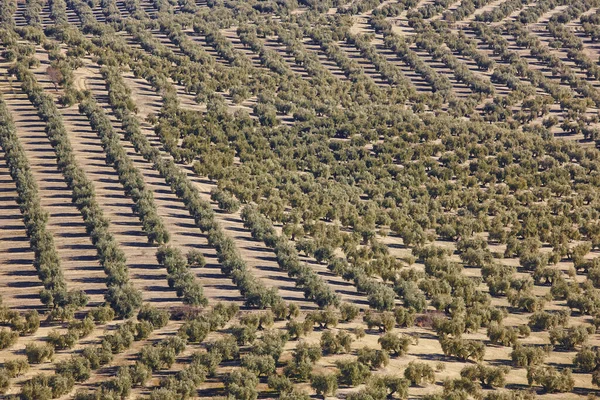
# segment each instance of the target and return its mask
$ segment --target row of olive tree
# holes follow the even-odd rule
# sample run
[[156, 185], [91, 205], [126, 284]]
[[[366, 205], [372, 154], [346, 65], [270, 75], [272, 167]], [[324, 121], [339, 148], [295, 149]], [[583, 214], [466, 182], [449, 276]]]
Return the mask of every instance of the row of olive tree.
[[[249, 305], [262, 308], [276, 304], [282, 301], [275, 289], [268, 289], [249, 272], [233, 240], [225, 234], [215, 220], [211, 204], [200, 197], [198, 190], [184, 173], [170, 160], [165, 160], [157, 149], [153, 147], [145, 136], [141, 132], [137, 117], [127, 109], [120, 109], [123, 130], [128, 138], [147, 161], [151, 162], [183, 202], [198, 226], [203, 232], [207, 232], [209, 244], [217, 249], [217, 254], [222, 270], [226, 275], [231, 276]], [[109, 90], [123, 90], [123, 84], [117, 70], [113, 69], [106, 69], [105, 74]], [[119, 96], [125, 95], [122, 91]], [[117, 98], [114, 94], [111, 98]], [[111, 106], [117, 106], [123, 102]]]
[[34, 256], [34, 265], [45, 288], [40, 295], [43, 303], [54, 308], [58, 308], [59, 314], [71, 314], [76, 310], [86, 305], [88, 297], [81, 291], [68, 291], [58, 255], [51, 233], [47, 231], [46, 226], [48, 214], [42, 209], [36, 183], [29, 166], [27, 157], [18, 139], [14, 124], [4, 101], [0, 98], [0, 115], [2, 116], [0, 126], [0, 145], [5, 152], [7, 165], [10, 173], [16, 185], [17, 193], [17, 200], [22, 213], [26, 230]]
[[279, 265], [282, 270], [287, 271], [288, 275], [296, 280], [296, 284], [303, 289], [306, 298], [315, 301], [321, 307], [334, 306], [338, 306], [340, 302], [339, 296], [324, 282], [322, 278], [307, 265], [301, 262], [296, 249], [292, 243], [282, 236], [278, 236], [273, 226], [269, 220], [257, 212], [255, 208], [248, 206], [242, 210], [241, 217], [244, 222], [244, 226], [249, 229], [254, 239], [262, 241], [269, 247], [274, 249], [277, 259]]
[[61, 116], [51, 96], [46, 93], [26, 66], [19, 63], [11, 68], [11, 73], [16, 75], [21, 82], [21, 87], [37, 110], [40, 117], [47, 125], [47, 134], [56, 154], [59, 168], [63, 174], [67, 183], [73, 194], [72, 200], [82, 214], [87, 230], [97, 251], [100, 262], [108, 276], [107, 283], [109, 290], [105, 295], [106, 299], [115, 310], [119, 316], [128, 317], [141, 305], [141, 293], [133, 287], [129, 280], [128, 271], [125, 255], [108, 228], [109, 224], [96, 199], [92, 182], [85, 175], [82, 169], [78, 166]]
[[134, 165], [120, 141], [120, 137], [114, 130], [109, 119], [93, 97], [88, 97], [79, 104], [79, 111], [88, 117], [91, 126], [101, 139], [102, 146], [107, 155], [106, 161], [115, 168], [127, 196], [131, 197], [134, 203], [133, 209], [139, 217], [144, 231], [148, 237], [148, 243], [166, 244], [169, 240], [169, 233], [158, 213], [152, 192], [146, 186], [142, 175], [138, 168]]

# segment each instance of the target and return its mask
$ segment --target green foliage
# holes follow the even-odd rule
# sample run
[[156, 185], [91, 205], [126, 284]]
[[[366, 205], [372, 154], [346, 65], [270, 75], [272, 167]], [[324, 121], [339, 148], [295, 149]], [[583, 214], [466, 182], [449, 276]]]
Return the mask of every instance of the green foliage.
[[185, 341], [177, 336], [164, 339], [155, 345], [147, 345], [143, 347], [139, 353], [139, 362], [149, 368], [150, 370], [155, 371], [165, 368], [170, 368], [175, 361], [176, 356], [184, 350], [186, 346]]
[[20, 398], [26, 400], [42, 400], [56, 398], [66, 394], [73, 388], [75, 382], [72, 377], [62, 375], [58, 374], [50, 376], [42, 374], [38, 374], [24, 383], [21, 389]]
[[486, 366], [478, 363], [476, 366], [466, 366], [461, 371], [461, 377], [475, 381], [479, 381], [480, 384], [487, 387], [491, 387], [495, 388], [504, 387], [506, 382], [505, 376], [509, 371], [509, 367], [500, 367]]
[[216, 351], [210, 351], [208, 352], [195, 353], [193, 356], [193, 364], [198, 364], [202, 366], [206, 371], [207, 375], [211, 377], [215, 375], [217, 367], [222, 362], [222, 357], [220, 353]]
[[0, 330], [0, 349], [5, 349], [13, 345], [17, 340], [19, 336], [18, 332], [15, 332], [10, 329], [6, 329], [4, 328]]
[[167, 325], [170, 317], [168, 310], [163, 310], [157, 309], [147, 304], [142, 306], [138, 312], [137, 319], [141, 321], [146, 321], [150, 322], [155, 329], [161, 328]]
[[107, 306], [97, 306], [99, 307], [92, 308], [89, 313], [90, 315], [97, 324], [104, 324], [113, 320], [115, 316], [114, 310]]
[[226, 337], [207, 343], [207, 350], [210, 352], [214, 352], [218, 353], [221, 357], [223, 361], [235, 360], [239, 358], [239, 348], [237, 344], [237, 340], [232, 336], [226, 336]]
[[363, 364], [358, 361], [344, 360], [339, 360], [335, 362], [335, 363], [339, 370], [338, 380], [339, 384], [343, 385], [352, 386], [356, 386], [361, 384], [365, 382], [372, 375], [368, 366]]
[[374, 327], [378, 327], [380, 332], [387, 332], [391, 330], [395, 327], [396, 321], [395, 315], [391, 312], [375, 313], [368, 311], [364, 314], [363, 319], [367, 326], [370, 330]]
[[61, 361], [56, 364], [56, 373], [65, 376], [71, 377], [76, 382], [82, 382], [89, 379], [91, 371], [91, 366], [89, 360], [81, 356], [72, 356], [70, 359]]
[[268, 328], [272, 326], [274, 322], [274, 314], [269, 310], [266, 311], [256, 312], [245, 314], [240, 317], [240, 322], [244, 325], [248, 326], [256, 330], [262, 330]]
[[339, 319], [337, 312], [330, 308], [329, 309], [317, 311], [312, 312], [307, 315], [306, 319], [311, 321], [315, 324], [318, 324], [321, 329], [325, 329], [337, 326]]
[[349, 334], [345, 331], [339, 330], [334, 334], [331, 330], [326, 330], [322, 333], [320, 342], [321, 348], [324, 354], [339, 354], [346, 353], [350, 352], [351, 345], [353, 340]]
[[382, 376], [374, 376], [368, 381], [366, 391], [367, 398], [379, 399], [390, 398], [396, 398], [404, 399], [408, 398], [409, 382], [403, 378], [390, 375], [384, 375]]
[[27, 360], [23, 358], [16, 358], [18, 359], [6, 360], [3, 367], [6, 373], [10, 378], [14, 378], [20, 376], [28, 371], [30, 366]]
[[201, 268], [205, 266], [206, 265], [206, 261], [204, 256], [202, 252], [196, 249], [192, 249], [187, 252], [186, 256], [188, 267]]
[[357, 351], [357, 361], [370, 367], [370, 369], [375, 370], [380, 368], [389, 364], [389, 355], [387, 351], [377, 350], [365, 347]]
[[444, 385], [443, 396], [442, 398], [447, 399], [453, 399], [482, 398], [481, 386], [477, 383], [473, 381], [466, 378], [460, 378], [458, 379], [448, 379], [444, 381]]
[[409, 345], [413, 343], [413, 338], [405, 335], [399, 335], [388, 332], [382, 336], [378, 339], [378, 343], [381, 345], [382, 349], [395, 356], [402, 356], [406, 354], [408, 350]]
[[517, 327], [506, 327], [501, 324], [492, 321], [488, 327], [487, 333], [491, 343], [504, 346], [515, 346], [518, 342], [518, 337], [527, 337], [530, 333], [530, 329], [528, 325], [521, 325]]
[[44, 344], [38, 345], [34, 343], [28, 343], [25, 348], [25, 352], [27, 359], [30, 364], [37, 364], [41, 363], [45, 361], [51, 361], [54, 355], [54, 347], [48, 344]]
[[159, 264], [165, 267], [168, 274], [167, 279], [170, 287], [174, 289], [179, 297], [182, 297], [183, 303], [195, 306], [205, 306], [209, 303], [203, 293], [203, 289], [197, 281], [190, 269], [190, 264], [179, 249], [169, 246], [162, 245], [157, 251], [156, 256]]
[[234, 213], [238, 211], [241, 203], [230, 194], [220, 189], [216, 188], [211, 191], [211, 199], [217, 203], [220, 209], [221, 209], [227, 213]]
[[575, 368], [579, 371], [584, 373], [588, 373], [592, 372], [597, 369], [600, 364], [600, 353], [598, 349], [587, 346], [585, 346], [579, 351], [578, 351], [573, 360], [573, 364]]
[[258, 379], [254, 373], [242, 368], [243, 369], [237, 369], [231, 372], [225, 379], [225, 391], [228, 397], [229, 398], [239, 400], [256, 400], [258, 395], [256, 388], [258, 384]]
[[408, 365], [404, 372], [404, 376], [410, 383], [412, 385], [422, 386], [424, 382], [425, 383], [435, 383], [435, 373], [433, 369], [429, 364], [419, 362], [411, 361]]
[[284, 373], [286, 377], [289, 377], [301, 382], [308, 380], [312, 372], [313, 364], [321, 358], [322, 351], [318, 345], [310, 345], [303, 341], [300, 341], [297, 345], [292, 354], [292, 358], [284, 368]]
[[595, 328], [591, 326], [586, 326], [580, 325], [580, 326], [569, 328], [558, 327], [550, 329], [550, 341], [552, 345], [568, 350], [573, 350], [577, 346], [585, 344], [589, 336], [589, 334], [595, 332]]
[[401, 327], [410, 327], [414, 325], [415, 317], [415, 313], [413, 309], [407, 309], [402, 307], [398, 307], [394, 309], [394, 315], [396, 320], [396, 324], [397, 324]]
[[344, 302], [340, 305], [339, 310], [341, 315], [341, 319], [345, 322], [349, 322], [354, 320], [358, 315], [360, 310], [359, 310], [358, 306], [357, 306], [353, 304]]
[[292, 319], [298, 317], [299, 313], [299, 307], [295, 303], [291, 303], [287, 304], [283, 302], [280, 302], [273, 305], [271, 309], [274, 314], [275, 319], [277, 320]]
[[310, 378], [311, 383], [311, 387], [315, 390], [317, 394], [323, 397], [324, 400], [327, 395], [335, 395], [337, 391], [338, 387], [338, 374], [312, 374]]
[[281, 356], [284, 346], [288, 339], [287, 333], [274, 330], [269, 331], [265, 331], [261, 339], [256, 341], [255, 342], [252, 347], [251, 352], [256, 355], [270, 355], [276, 363]]
[[214, 215], [210, 203], [202, 200], [197, 189], [186, 175], [175, 165], [174, 161], [163, 159], [157, 149], [152, 146], [145, 135], [141, 132], [139, 122], [127, 107], [131, 100], [117, 68], [104, 68], [102, 72], [107, 82], [109, 91], [109, 99], [113, 108], [120, 117], [125, 132], [127, 137], [146, 160], [151, 162], [155, 168], [171, 187], [173, 191], [181, 199], [200, 230], [208, 233], [209, 244], [215, 248], [224, 273], [233, 278], [235, 272], [235, 283], [246, 300], [246, 305], [259, 308], [263, 308], [283, 302], [273, 289], [267, 289], [248, 273], [247, 267], [231, 238], [227, 237], [214, 219]]
[[294, 383], [286, 376], [284, 376], [275, 374], [268, 377], [268, 387], [281, 394], [291, 394], [294, 390]]
[[184, 337], [185, 337], [188, 342], [193, 343], [199, 343], [203, 341], [211, 330], [210, 323], [206, 321], [194, 320], [196, 319], [187, 321], [179, 328], [178, 333]]
[[450, 356], [454, 356], [463, 361], [471, 360], [474, 361], [483, 361], [485, 353], [485, 346], [482, 342], [475, 340], [470, 340], [458, 338], [451, 338], [447, 336], [442, 336], [440, 339], [440, 344], [445, 355]]
[[305, 321], [301, 322], [294, 320], [289, 321], [286, 325], [286, 329], [291, 338], [298, 339], [302, 336], [306, 335], [313, 331], [313, 322], [309, 319], [305, 319]]
[[517, 344], [511, 353], [511, 358], [515, 366], [524, 367], [536, 366], [543, 363], [547, 353], [549, 349], [541, 347], [531, 346], [525, 346]]
[[530, 385], [534, 383], [541, 385], [545, 392], [554, 393], [559, 393], [570, 392], [574, 386], [574, 380], [571, 373], [571, 370], [567, 368], [559, 372], [553, 367], [544, 366], [546, 367], [533, 366], [527, 369], [527, 378]]
[[[41, 208], [37, 185], [30, 169], [26, 154], [19, 142], [14, 124], [4, 101], [0, 97], [0, 145], [5, 153], [7, 165], [11, 176], [16, 184], [19, 206], [34, 255], [34, 265], [43, 284], [44, 288], [40, 294], [41, 300], [46, 305], [69, 310], [83, 307], [87, 302], [87, 297], [81, 292], [68, 291], [52, 236], [46, 229], [46, 225], [48, 217], [47, 213]], [[30, 72], [19, 63], [13, 71], [23, 83], [23, 87], [34, 104], [39, 107], [47, 106], [49, 102], [43, 103], [44, 95]], [[39, 326], [39, 321], [35, 321], [34, 312], [30, 312], [28, 320], [22, 326], [24, 333], [33, 333]], [[39, 108], [40, 114], [57, 116], [53, 101], [49, 100], [53, 110]]]
[[129, 366], [129, 373], [131, 380], [133, 386], [144, 386], [147, 381], [152, 377], [152, 371], [150, 367], [146, 365], [139, 361], [138, 361], [133, 365]]
[[269, 376], [274, 374], [276, 366], [273, 358], [269, 355], [259, 355], [249, 354], [241, 359], [241, 366], [252, 372], [258, 376]]
[[0, 394], [4, 394], [10, 389], [12, 376], [11, 375], [5, 368], [1, 368], [3, 369], [0, 369]]
[[566, 325], [569, 315], [563, 312], [551, 313], [543, 311], [532, 313], [532, 315], [529, 318], [529, 326], [535, 331], [539, 331], [546, 330], [557, 327], [562, 325]]
[[238, 344], [243, 346], [252, 343], [256, 338], [256, 329], [254, 326], [244, 325], [236, 325], [231, 328], [231, 333], [236, 339]]
[[339, 296], [333, 292], [331, 288], [324, 282], [322, 278], [306, 265], [301, 263], [296, 248], [289, 241], [282, 236], [277, 236], [270, 220], [263, 216], [253, 207], [247, 206], [241, 211], [241, 216], [244, 221], [244, 226], [251, 230], [252, 237], [257, 240], [264, 241], [266, 245], [273, 248], [277, 258], [278, 264], [282, 270], [287, 271], [288, 275], [297, 280], [297, 285], [303, 289], [306, 298], [314, 301], [319, 307], [324, 308], [330, 306], [338, 306], [340, 302]]

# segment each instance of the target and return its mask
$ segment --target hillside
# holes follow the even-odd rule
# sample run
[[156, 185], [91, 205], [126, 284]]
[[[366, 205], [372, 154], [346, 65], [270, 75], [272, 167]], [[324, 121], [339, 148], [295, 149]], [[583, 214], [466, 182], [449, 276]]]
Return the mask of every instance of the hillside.
[[19, 399], [282, 399], [337, 398], [355, 400], [412, 399], [465, 399], [506, 400], [594, 398], [600, 394], [600, 239], [600, 0], [5, 0], [0, 7], [0, 397]]

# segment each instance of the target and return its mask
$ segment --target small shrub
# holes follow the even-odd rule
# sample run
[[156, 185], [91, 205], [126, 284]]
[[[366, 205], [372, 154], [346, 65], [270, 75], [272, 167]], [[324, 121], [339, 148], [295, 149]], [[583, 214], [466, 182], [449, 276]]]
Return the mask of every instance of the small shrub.
[[30, 364], [36, 364], [41, 363], [45, 361], [51, 361], [54, 355], [54, 347], [48, 344], [44, 344], [38, 345], [34, 343], [30, 343], [26, 345], [25, 351], [27, 359]]

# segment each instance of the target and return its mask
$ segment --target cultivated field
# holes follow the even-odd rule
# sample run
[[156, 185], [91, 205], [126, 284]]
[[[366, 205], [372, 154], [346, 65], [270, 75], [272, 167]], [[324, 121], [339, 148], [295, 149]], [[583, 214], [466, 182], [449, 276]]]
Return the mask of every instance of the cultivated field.
[[0, 397], [19, 399], [286, 399], [335, 398], [361, 400], [406, 399], [471, 399], [502, 400], [594, 398], [600, 395], [600, 80], [600, 0], [4, 0], [0, 6]]

